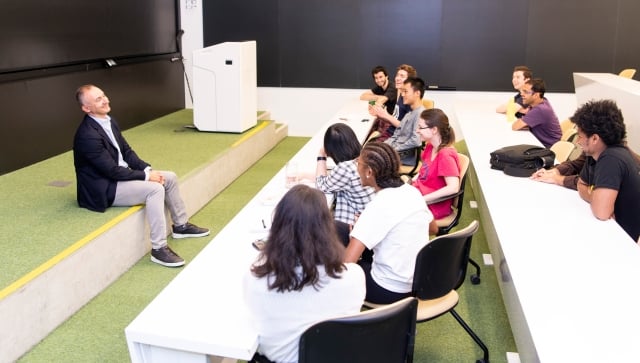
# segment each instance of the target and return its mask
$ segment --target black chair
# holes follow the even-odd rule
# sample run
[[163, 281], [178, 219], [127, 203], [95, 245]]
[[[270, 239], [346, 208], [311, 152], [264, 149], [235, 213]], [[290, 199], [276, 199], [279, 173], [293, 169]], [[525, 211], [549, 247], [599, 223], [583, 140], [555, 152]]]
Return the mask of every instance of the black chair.
[[414, 165], [400, 165], [399, 171], [400, 175], [403, 175], [411, 178], [416, 175], [419, 171], [422, 165], [421, 156], [425, 146], [424, 141], [422, 144], [411, 149], [406, 150], [401, 153], [411, 153], [414, 157]]
[[462, 285], [465, 279], [473, 234], [479, 229], [479, 223], [474, 220], [465, 228], [449, 234], [437, 237], [429, 243], [418, 253], [414, 275], [413, 286], [414, 295], [419, 299], [417, 321], [421, 322], [433, 319], [447, 312], [451, 313], [457, 321], [480, 347], [483, 352], [483, 358], [476, 362], [481, 363], [489, 363], [489, 353], [487, 348], [481, 340], [458, 314], [454, 309], [460, 299], [456, 290]]
[[378, 309], [368, 310], [355, 315], [328, 320], [316, 324], [307, 329], [301, 336], [299, 346], [299, 363], [337, 363], [341, 362], [350, 363], [411, 363], [413, 359], [417, 310], [418, 301], [413, 296]]
[[[462, 285], [465, 279], [472, 239], [473, 234], [479, 229], [479, 223], [474, 220], [465, 228], [449, 234], [437, 237], [421, 249], [417, 256], [412, 289], [412, 294], [419, 299], [417, 314], [417, 323], [431, 320], [449, 312], [473, 339], [483, 351], [483, 358], [476, 361], [480, 363], [489, 363], [489, 353], [486, 346], [454, 309], [460, 299], [456, 289]], [[379, 308], [387, 305], [379, 305], [365, 302], [365, 306]]]
[[[458, 152], [458, 157], [460, 164], [460, 187], [458, 192], [429, 202], [429, 204], [437, 203], [446, 200], [453, 199], [453, 213], [450, 215], [441, 219], [436, 220], [438, 227], [438, 231], [436, 236], [441, 236], [449, 233], [452, 229], [458, 225], [462, 212], [464, 204], [464, 192], [466, 183], [467, 173], [470, 162], [469, 157]], [[475, 267], [476, 273], [470, 276], [470, 280], [472, 284], [476, 285], [481, 282], [481, 272], [479, 264], [469, 257], [469, 263]]]

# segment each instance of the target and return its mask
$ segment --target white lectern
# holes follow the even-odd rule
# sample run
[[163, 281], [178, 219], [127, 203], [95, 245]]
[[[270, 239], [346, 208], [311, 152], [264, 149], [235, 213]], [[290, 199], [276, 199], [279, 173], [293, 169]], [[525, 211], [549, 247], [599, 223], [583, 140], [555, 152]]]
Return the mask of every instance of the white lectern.
[[226, 42], [193, 51], [193, 98], [194, 126], [201, 131], [211, 131], [241, 133], [257, 124], [257, 83], [256, 60], [256, 41], [244, 41], [242, 42]]

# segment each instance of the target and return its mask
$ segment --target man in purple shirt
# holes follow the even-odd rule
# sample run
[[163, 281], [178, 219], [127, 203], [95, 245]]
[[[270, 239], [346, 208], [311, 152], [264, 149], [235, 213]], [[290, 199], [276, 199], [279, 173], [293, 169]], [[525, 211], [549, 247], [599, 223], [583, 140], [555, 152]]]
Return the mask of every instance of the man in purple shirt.
[[545, 85], [543, 80], [539, 78], [534, 78], [526, 82], [521, 90], [521, 93], [524, 105], [528, 107], [528, 112], [512, 124], [512, 130], [530, 130], [535, 137], [546, 147], [548, 148], [561, 139], [562, 133], [558, 119], [553, 109], [548, 100], [544, 97], [545, 89]]

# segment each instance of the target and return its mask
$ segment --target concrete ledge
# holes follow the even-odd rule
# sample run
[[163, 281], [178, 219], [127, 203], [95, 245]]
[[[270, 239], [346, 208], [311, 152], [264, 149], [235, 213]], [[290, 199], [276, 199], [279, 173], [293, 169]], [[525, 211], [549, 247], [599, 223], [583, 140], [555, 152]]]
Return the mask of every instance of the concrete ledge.
[[[122, 213], [114, 223], [78, 242], [23, 278], [12, 292], [0, 300], [0, 362], [13, 362], [25, 353], [114, 281], [150, 251], [149, 231], [144, 208], [140, 206], [134, 206]], [[277, 125], [273, 122], [263, 122], [248, 132], [230, 148], [217, 157], [181, 179], [181, 191], [189, 216], [194, 214], [269, 151], [287, 135], [287, 125]]]

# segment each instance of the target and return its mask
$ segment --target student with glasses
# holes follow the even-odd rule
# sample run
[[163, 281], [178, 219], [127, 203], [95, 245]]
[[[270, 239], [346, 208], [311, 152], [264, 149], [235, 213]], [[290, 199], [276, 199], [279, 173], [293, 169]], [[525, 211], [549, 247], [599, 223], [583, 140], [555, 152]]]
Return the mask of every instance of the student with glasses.
[[[425, 148], [422, 154], [422, 165], [419, 172], [412, 185], [418, 189], [426, 202], [458, 192], [460, 185], [460, 169], [457, 151], [454, 147], [455, 137], [454, 131], [450, 125], [447, 115], [441, 109], [429, 109], [421, 113], [416, 132], [425, 143]], [[453, 211], [451, 207], [453, 200], [449, 199], [441, 202], [427, 205], [436, 219], [440, 219], [450, 215]]]
[[529, 130], [544, 146], [548, 148], [561, 139], [562, 131], [557, 117], [548, 99], [544, 97], [546, 88], [543, 80], [539, 78], [535, 78], [526, 82], [520, 93], [522, 96], [524, 104], [528, 107], [527, 113], [512, 123], [512, 130]]

